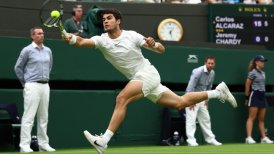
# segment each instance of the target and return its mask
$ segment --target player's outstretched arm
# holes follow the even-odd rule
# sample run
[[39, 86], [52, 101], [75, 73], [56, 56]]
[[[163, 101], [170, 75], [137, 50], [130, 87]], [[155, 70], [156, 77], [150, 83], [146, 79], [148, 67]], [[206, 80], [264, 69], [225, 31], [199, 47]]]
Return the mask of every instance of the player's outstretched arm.
[[155, 52], [160, 53], [164, 53], [165, 51], [165, 47], [159, 42], [155, 42], [155, 40], [151, 37], [146, 37], [148, 38], [144, 38], [145, 42], [146, 43], [142, 46], [144, 47]]
[[85, 47], [94, 48], [95, 46], [95, 42], [91, 39], [83, 38], [79, 36], [77, 36], [73, 34], [68, 33], [67, 35], [62, 35], [62, 39], [63, 38], [65, 42], [69, 43], [71, 45], [79, 47]]

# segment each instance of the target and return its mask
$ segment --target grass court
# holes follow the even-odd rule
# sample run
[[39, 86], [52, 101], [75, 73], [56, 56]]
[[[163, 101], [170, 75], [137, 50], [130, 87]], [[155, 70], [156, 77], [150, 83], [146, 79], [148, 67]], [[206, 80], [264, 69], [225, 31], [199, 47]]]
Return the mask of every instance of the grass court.
[[[118, 146], [113, 146], [109, 147], [105, 153], [106, 154], [273, 154], [274, 152], [274, 144], [261, 144], [257, 143], [257, 144], [250, 145], [244, 144], [225, 144], [221, 146], [201, 145], [197, 147], [179, 146], [128, 146], [124, 147]], [[56, 152], [52, 152], [51, 154], [97, 154], [97, 153], [93, 147], [89, 147], [91, 148], [75, 149], [58, 149], [58, 147]], [[0, 152], [2, 154], [13, 154], [18, 153], [20, 152]], [[45, 153], [46, 154], [50, 154], [47, 152], [34, 152], [33, 154], [37, 153], [41, 154]]]

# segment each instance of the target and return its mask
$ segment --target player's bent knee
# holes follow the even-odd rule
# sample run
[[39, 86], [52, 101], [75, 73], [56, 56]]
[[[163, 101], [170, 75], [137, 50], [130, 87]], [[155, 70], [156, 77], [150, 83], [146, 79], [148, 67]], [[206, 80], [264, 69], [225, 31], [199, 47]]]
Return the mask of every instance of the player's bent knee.
[[116, 106], [122, 106], [126, 105], [126, 98], [122, 95], [118, 95], [116, 98]]

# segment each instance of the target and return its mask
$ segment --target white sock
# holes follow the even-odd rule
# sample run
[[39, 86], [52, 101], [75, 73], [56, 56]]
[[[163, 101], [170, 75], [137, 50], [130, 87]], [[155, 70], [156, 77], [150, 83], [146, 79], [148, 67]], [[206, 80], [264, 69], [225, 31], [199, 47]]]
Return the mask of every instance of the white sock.
[[208, 98], [208, 99], [217, 98], [219, 98], [220, 94], [221, 93], [217, 90], [209, 90], [208, 92], [207, 90]]
[[113, 132], [107, 129], [103, 136], [104, 139], [106, 143], [107, 144], [110, 140], [114, 134]]

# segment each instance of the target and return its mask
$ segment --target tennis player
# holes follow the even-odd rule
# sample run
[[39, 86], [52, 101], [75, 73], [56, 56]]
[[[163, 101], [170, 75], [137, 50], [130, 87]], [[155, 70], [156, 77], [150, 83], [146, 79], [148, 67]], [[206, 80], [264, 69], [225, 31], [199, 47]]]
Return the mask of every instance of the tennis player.
[[96, 149], [99, 154], [103, 154], [107, 147], [109, 141], [124, 119], [126, 114], [127, 105], [141, 98], [145, 97], [147, 98], [156, 104], [180, 110], [181, 109], [208, 99], [215, 98], [222, 99], [228, 101], [234, 108], [238, 104], [224, 82], [220, 83], [214, 90], [199, 92], [191, 92], [182, 96], [178, 96], [168, 88], [161, 84], [159, 74], [155, 67], [144, 57], [141, 51], [141, 47], [143, 47], [157, 53], [165, 53], [165, 48], [161, 43], [157, 42], [151, 37], [146, 37], [134, 31], [122, 30], [120, 26], [122, 19], [121, 13], [117, 10], [111, 9], [101, 10], [101, 16], [105, 32], [100, 36], [95, 36], [89, 39], [85, 39], [70, 33], [67, 37], [63, 36], [65, 41], [72, 45], [80, 47], [98, 48], [109, 62], [130, 80], [118, 95], [116, 99], [116, 103], [114, 111], [108, 127], [105, 133], [100, 136], [91, 135], [88, 131], [84, 131], [84, 134], [88, 140]]

